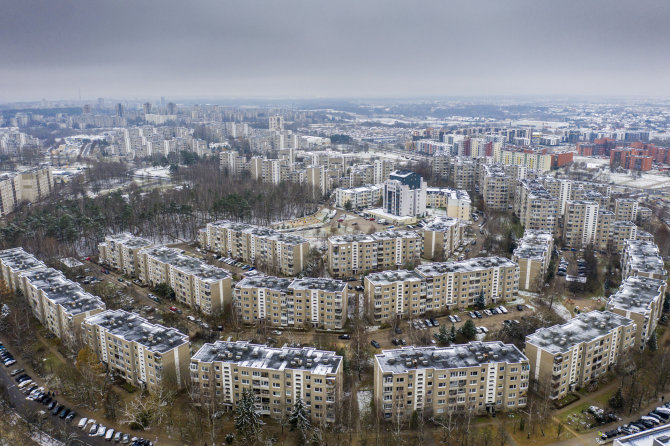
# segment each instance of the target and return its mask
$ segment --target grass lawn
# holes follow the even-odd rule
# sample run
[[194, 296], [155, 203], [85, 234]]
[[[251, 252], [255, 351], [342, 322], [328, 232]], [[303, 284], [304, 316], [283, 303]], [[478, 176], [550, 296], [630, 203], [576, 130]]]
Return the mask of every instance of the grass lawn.
[[583, 423], [589, 423], [593, 422], [592, 416], [582, 412], [593, 404], [590, 402], [584, 402], [565, 412], [558, 415], [557, 418], [566, 425], [578, 432], [588, 431], [590, 428], [585, 427]]

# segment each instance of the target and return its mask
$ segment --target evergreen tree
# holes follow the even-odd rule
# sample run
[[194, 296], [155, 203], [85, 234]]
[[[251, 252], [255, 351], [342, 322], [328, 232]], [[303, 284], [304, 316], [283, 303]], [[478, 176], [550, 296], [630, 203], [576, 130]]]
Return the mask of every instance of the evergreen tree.
[[292, 431], [297, 430], [301, 435], [301, 439], [305, 442], [307, 441], [309, 432], [311, 427], [308, 414], [302, 398], [298, 397], [288, 419]]
[[257, 439], [262, 421], [260, 416], [256, 411], [255, 404], [256, 398], [252, 391], [245, 388], [242, 393], [242, 397], [236, 409], [235, 420], [235, 427], [242, 438], [245, 442], [253, 444]]
[[474, 339], [476, 335], [476, 327], [472, 320], [467, 320], [463, 326], [459, 329], [459, 333], [466, 341], [470, 341]]
[[456, 339], [456, 332], [455, 325], [452, 323], [449, 339], [450, 344], [451, 343], [454, 343]]
[[616, 410], [621, 409], [624, 407], [624, 400], [621, 387], [619, 387], [609, 400], [608, 403], [611, 408]]
[[647, 342], [647, 346], [651, 352], [653, 352], [657, 351], [658, 347], [657, 342], [657, 337], [655, 332], [653, 332], [651, 336]]
[[484, 309], [486, 305], [486, 301], [484, 293], [483, 289], [475, 300], [475, 305], [476, 305], [478, 309]]
[[450, 334], [447, 332], [446, 325], [441, 325], [438, 332], [435, 337], [441, 345], [442, 344], [448, 345], [450, 341]]

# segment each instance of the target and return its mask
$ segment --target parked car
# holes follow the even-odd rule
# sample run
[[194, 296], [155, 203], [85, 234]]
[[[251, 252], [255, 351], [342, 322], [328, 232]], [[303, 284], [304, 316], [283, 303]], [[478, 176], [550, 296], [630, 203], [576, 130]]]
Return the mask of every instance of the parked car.
[[373, 340], [372, 339], [371, 344], [374, 348], [378, 349], [380, 348], [380, 344], [377, 341]]
[[93, 424], [90, 429], [89, 432], [89, 436], [94, 436], [97, 434], [98, 430], [98, 426], [97, 424]]
[[118, 443], [120, 442], [123, 435], [122, 432], [119, 431], [118, 430], [114, 436], [114, 442]]
[[25, 371], [24, 370], [23, 368], [17, 368], [19, 369], [15, 369], [10, 372], [10, 376], [15, 376]]
[[111, 428], [109, 429], [108, 429], [105, 435], [105, 440], [110, 441], [112, 438], [114, 434], [115, 430]]
[[85, 427], [88, 421], [88, 418], [84, 417], [82, 418], [81, 418], [77, 425], [77, 427], [81, 429]]
[[350, 340], [351, 338], [349, 334], [343, 334], [338, 336], [338, 339], [345, 340]]

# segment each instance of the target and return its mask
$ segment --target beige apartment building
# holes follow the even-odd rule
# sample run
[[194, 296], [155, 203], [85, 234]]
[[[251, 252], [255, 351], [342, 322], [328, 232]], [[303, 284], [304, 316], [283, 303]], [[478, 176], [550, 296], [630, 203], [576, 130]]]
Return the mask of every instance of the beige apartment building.
[[41, 166], [15, 173], [6, 173], [0, 174], [0, 217], [7, 215], [13, 212], [21, 202], [36, 202], [41, 200], [52, 193], [54, 189], [54, 179], [52, 175], [52, 168], [48, 166]]
[[450, 159], [449, 174], [450, 178], [453, 179], [453, 184], [456, 189], [470, 191], [475, 187], [477, 177], [478, 163], [472, 159], [459, 157]]
[[0, 251], [0, 277], [7, 287], [13, 291], [21, 288], [22, 282], [20, 276], [21, 273], [33, 270], [47, 269], [46, 265], [31, 254], [19, 247]]
[[80, 330], [81, 324], [85, 318], [105, 310], [105, 303], [98, 297], [87, 292], [78, 284], [67, 279], [60, 271], [50, 268], [43, 268], [24, 272], [20, 274], [21, 286], [25, 298], [29, 304], [35, 317], [52, 333], [66, 345], [72, 345], [80, 339]]
[[526, 229], [523, 237], [519, 240], [518, 245], [513, 254], [512, 261], [516, 262], [519, 266], [519, 288], [523, 290], [532, 291], [539, 291], [544, 285], [544, 280], [551, 257], [551, 253], [553, 248], [553, 237], [550, 231], [532, 230]]
[[383, 190], [383, 186], [377, 185], [370, 185], [351, 188], [339, 188], [335, 191], [336, 197], [336, 206], [343, 209], [347, 207], [347, 203], [349, 203], [352, 209], [364, 209], [375, 206], [377, 203], [381, 203]]
[[484, 201], [488, 209], [495, 210], [507, 210], [510, 205], [510, 184], [509, 179], [505, 173], [504, 166], [497, 164], [486, 165], [485, 163], [481, 168], [479, 179], [479, 184]]
[[635, 343], [642, 351], [654, 333], [662, 313], [663, 302], [665, 297], [666, 285], [665, 281], [651, 278], [631, 276], [624, 280], [617, 292], [609, 297], [606, 309], [634, 321], [637, 327]]
[[337, 405], [341, 402], [343, 374], [342, 357], [330, 351], [323, 351], [308, 347], [298, 348], [285, 347], [274, 348], [245, 341], [229, 342], [205, 343], [191, 359], [190, 372], [192, 386], [196, 393], [204, 399], [214, 399], [224, 405], [234, 409], [242, 397], [244, 390], [252, 391], [257, 398], [256, 410], [262, 415], [267, 415], [275, 419], [285, 419], [292, 410], [298, 399], [302, 400], [313, 423], [332, 423], [336, 421]]
[[234, 302], [237, 313], [244, 323], [251, 324], [261, 320], [267, 321], [271, 326], [294, 327], [314, 327], [324, 329], [341, 329], [346, 322], [347, 318], [348, 291], [346, 283], [338, 280], [323, 278], [290, 279], [268, 276], [251, 276], [243, 279], [234, 286]]
[[244, 156], [240, 155], [240, 153], [236, 151], [227, 151], [225, 150], [220, 153], [220, 169], [223, 171], [227, 171], [229, 175], [235, 176], [240, 175], [245, 171], [249, 170], [249, 165]]
[[649, 241], [628, 239], [624, 241], [624, 245], [621, 256], [621, 260], [622, 278], [625, 279], [632, 276], [639, 276], [657, 279], [665, 281], [668, 277], [664, 262], [662, 258], [659, 254], [659, 250], [656, 244]]
[[471, 200], [466, 190], [461, 190], [444, 188], [428, 187], [426, 198], [426, 207], [435, 208], [442, 208], [446, 210], [447, 217], [457, 218], [466, 221], [470, 221], [471, 215]]
[[207, 224], [206, 228], [200, 230], [199, 239], [201, 246], [210, 251], [237, 259], [255, 265], [260, 269], [284, 275], [295, 275], [302, 271], [306, 265], [310, 247], [309, 242], [302, 237], [278, 232], [268, 228], [222, 220]]
[[183, 255], [180, 250], [163, 246], [143, 248], [137, 253], [138, 263], [138, 274], [139, 280], [146, 284], [153, 286], [163, 283], [168, 284], [175, 292], [176, 300], [180, 303], [209, 315], [219, 314], [230, 308], [232, 304], [232, 277], [227, 271], [213, 266], [193, 257]]
[[549, 231], [552, 235], [558, 226], [559, 208], [558, 200], [547, 191], [539, 180], [524, 180], [519, 181], [516, 187], [515, 202], [515, 211], [525, 229]]
[[135, 313], [130, 313], [123, 310], [108, 310], [86, 318], [82, 324], [83, 339], [104, 365], [116, 375], [133, 385], [151, 392], [164, 388], [179, 389], [184, 387], [189, 378], [190, 348], [189, 337], [174, 329], [151, 323]]
[[137, 276], [137, 266], [138, 262], [137, 258], [139, 251], [153, 245], [151, 241], [143, 238], [134, 236], [127, 232], [106, 236], [104, 241], [98, 245], [100, 263], [122, 272], [133, 277]]
[[526, 407], [530, 368], [528, 359], [513, 345], [496, 342], [474, 342], [446, 347], [406, 347], [385, 351], [374, 356], [374, 401], [385, 419], [400, 420], [409, 419], [415, 411], [439, 417], [449, 413], [461, 413], [469, 411], [479, 414], [495, 411], [515, 410]]
[[450, 217], [438, 216], [423, 227], [422, 237], [423, 239], [423, 258], [439, 261], [444, 261], [459, 247], [463, 239], [464, 227], [459, 219]]
[[412, 318], [428, 313], [441, 313], [448, 309], [463, 308], [474, 305], [479, 298], [483, 296], [486, 305], [513, 299], [518, 293], [519, 268], [517, 264], [503, 257], [475, 258], [458, 262], [437, 262], [419, 265], [413, 270], [384, 271], [367, 275], [364, 279], [364, 295], [366, 299], [368, 313], [379, 323], [389, 322], [396, 318], [408, 317]]
[[395, 269], [405, 265], [418, 263], [421, 255], [422, 242], [421, 237], [417, 232], [404, 230], [390, 230], [369, 235], [360, 233], [341, 236], [333, 236], [328, 239], [328, 269], [331, 276], [340, 278], [372, 271]]
[[588, 201], [578, 200], [569, 200], [566, 205], [566, 211], [563, 224], [563, 244], [569, 248], [582, 249], [594, 244], [596, 240], [599, 207], [597, 203]]
[[426, 285], [426, 292], [427, 300], [432, 300], [433, 308], [444, 309], [465, 308], [474, 304], [483, 294], [486, 305], [497, 303], [514, 299], [518, 293], [519, 273], [519, 266], [507, 258], [492, 256], [473, 258], [461, 261], [428, 263], [417, 266], [415, 271], [424, 278]]
[[552, 400], [559, 399], [576, 388], [581, 387], [602, 376], [616, 364], [622, 353], [635, 346], [636, 326], [634, 321], [613, 312], [591, 311], [587, 313], [581, 313], [564, 324], [540, 329], [526, 337], [525, 353], [529, 360], [532, 376], [540, 390], [548, 390]]
[[637, 238], [637, 226], [631, 221], [614, 221], [612, 224], [611, 247], [615, 252], [620, 253], [623, 251], [624, 245], [626, 240], [633, 240]]
[[635, 222], [637, 219], [638, 207], [639, 205], [637, 200], [629, 198], [619, 198], [615, 200], [615, 209], [614, 211], [616, 220], [628, 221]]
[[612, 234], [615, 216], [613, 212], [605, 209], [600, 209], [598, 212], [598, 216], [595, 240], [593, 244], [594, 248], [602, 251], [606, 251], [612, 248]]

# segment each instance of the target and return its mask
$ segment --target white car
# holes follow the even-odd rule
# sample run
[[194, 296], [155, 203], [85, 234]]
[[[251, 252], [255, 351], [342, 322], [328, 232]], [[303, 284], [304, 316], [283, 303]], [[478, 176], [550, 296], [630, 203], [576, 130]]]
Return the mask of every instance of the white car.
[[508, 314], [508, 310], [503, 306], [501, 305], [497, 308], [504, 314]]
[[97, 434], [94, 436], [103, 437], [105, 434], [106, 430], [107, 430], [105, 426], [101, 425], [98, 427]]
[[114, 434], [115, 430], [111, 428], [109, 429], [108, 429], [105, 436], [105, 440], [110, 441], [112, 438]]
[[120, 442], [123, 435], [124, 434], [120, 431], [117, 431], [115, 435], [114, 436], [114, 440], [117, 444], [118, 443]]
[[77, 426], [78, 428], [83, 429], [86, 425], [88, 421], [88, 419], [84, 417], [85, 418], [81, 418]]

